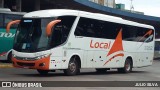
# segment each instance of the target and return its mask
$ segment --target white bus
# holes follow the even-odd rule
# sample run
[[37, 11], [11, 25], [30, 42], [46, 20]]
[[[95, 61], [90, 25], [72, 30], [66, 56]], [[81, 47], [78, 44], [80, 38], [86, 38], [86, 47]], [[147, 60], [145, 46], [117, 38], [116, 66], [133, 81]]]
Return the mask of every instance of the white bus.
[[19, 23], [15, 37], [14, 45], [13, 50], [13, 56], [12, 58], [14, 67], [23, 68], [36, 69], [41, 74], [48, 74], [49, 71], [60, 70], [64, 70], [64, 73], [68, 75], [75, 75], [79, 73], [81, 68], [95, 68], [99, 72], [105, 72], [105, 71], [113, 68], [118, 70], [120, 72], [125, 72], [123, 73], [131, 72], [132, 68], [148, 66], [152, 65], [154, 52], [154, 44], [155, 34], [153, 26], [138, 23], [122, 19], [122, 18], [106, 15], [75, 10], [57, 9], [52, 10], [44, 10], [31, 12], [27, 14], [20, 20], [14, 21], [9, 23], [7, 27], [7, 33], [11, 25], [15, 23]]

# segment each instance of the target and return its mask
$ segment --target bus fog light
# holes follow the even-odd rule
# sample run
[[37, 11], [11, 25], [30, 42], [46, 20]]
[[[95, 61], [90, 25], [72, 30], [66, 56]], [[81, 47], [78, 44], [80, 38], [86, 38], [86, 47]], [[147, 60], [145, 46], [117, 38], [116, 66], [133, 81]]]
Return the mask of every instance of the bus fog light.
[[40, 63], [39, 65], [40, 67], [45, 66], [45, 63]]

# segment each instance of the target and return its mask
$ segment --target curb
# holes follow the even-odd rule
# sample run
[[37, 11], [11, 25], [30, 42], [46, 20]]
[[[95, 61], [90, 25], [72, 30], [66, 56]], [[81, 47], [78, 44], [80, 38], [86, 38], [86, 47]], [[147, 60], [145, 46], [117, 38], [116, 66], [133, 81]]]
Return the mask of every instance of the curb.
[[13, 67], [12, 64], [0, 64], [0, 68], [12, 68]]

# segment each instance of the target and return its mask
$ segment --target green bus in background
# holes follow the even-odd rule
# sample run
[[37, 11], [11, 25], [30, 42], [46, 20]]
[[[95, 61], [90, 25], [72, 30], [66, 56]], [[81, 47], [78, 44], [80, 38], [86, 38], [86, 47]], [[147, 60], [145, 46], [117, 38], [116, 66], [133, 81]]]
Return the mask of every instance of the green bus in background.
[[13, 25], [11, 28], [10, 33], [6, 33], [6, 27], [7, 23], [13, 20], [21, 19], [22, 17], [25, 13], [19, 12], [12, 12], [7, 10], [6, 12], [3, 8], [3, 11], [0, 7], [0, 60], [1, 60], [5, 61], [4, 60], [8, 62], [11, 62], [11, 58], [12, 54], [11, 50], [13, 47], [13, 42], [16, 31], [17, 25]]

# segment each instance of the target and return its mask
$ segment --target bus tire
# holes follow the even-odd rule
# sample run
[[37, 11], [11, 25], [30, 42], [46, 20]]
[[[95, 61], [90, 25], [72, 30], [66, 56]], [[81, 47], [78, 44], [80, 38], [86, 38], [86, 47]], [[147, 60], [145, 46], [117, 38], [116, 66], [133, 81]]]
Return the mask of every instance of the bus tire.
[[100, 68], [95, 70], [97, 71], [95, 72], [100, 73], [104, 73], [109, 69], [104, 68]]
[[47, 70], [43, 70], [37, 69], [38, 73], [41, 75], [47, 75], [49, 71]]
[[9, 52], [7, 59], [7, 63], [11, 63], [12, 61], [12, 52]]
[[71, 58], [71, 59], [68, 65], [68, 69], [65, 69], [64, 72], [65, 75], [70, 76], [76, 75], [80, 73], [80, 69], [78, 65], [78, 63], [76, 59], [76, 57], [75, 57]]
[[118, 68], [118, 72], [123, 73], [128, 73], [132, 71], [132, 63], [131, 59], [129, 59], [127, 58], [126, 60], [123, 68]]

